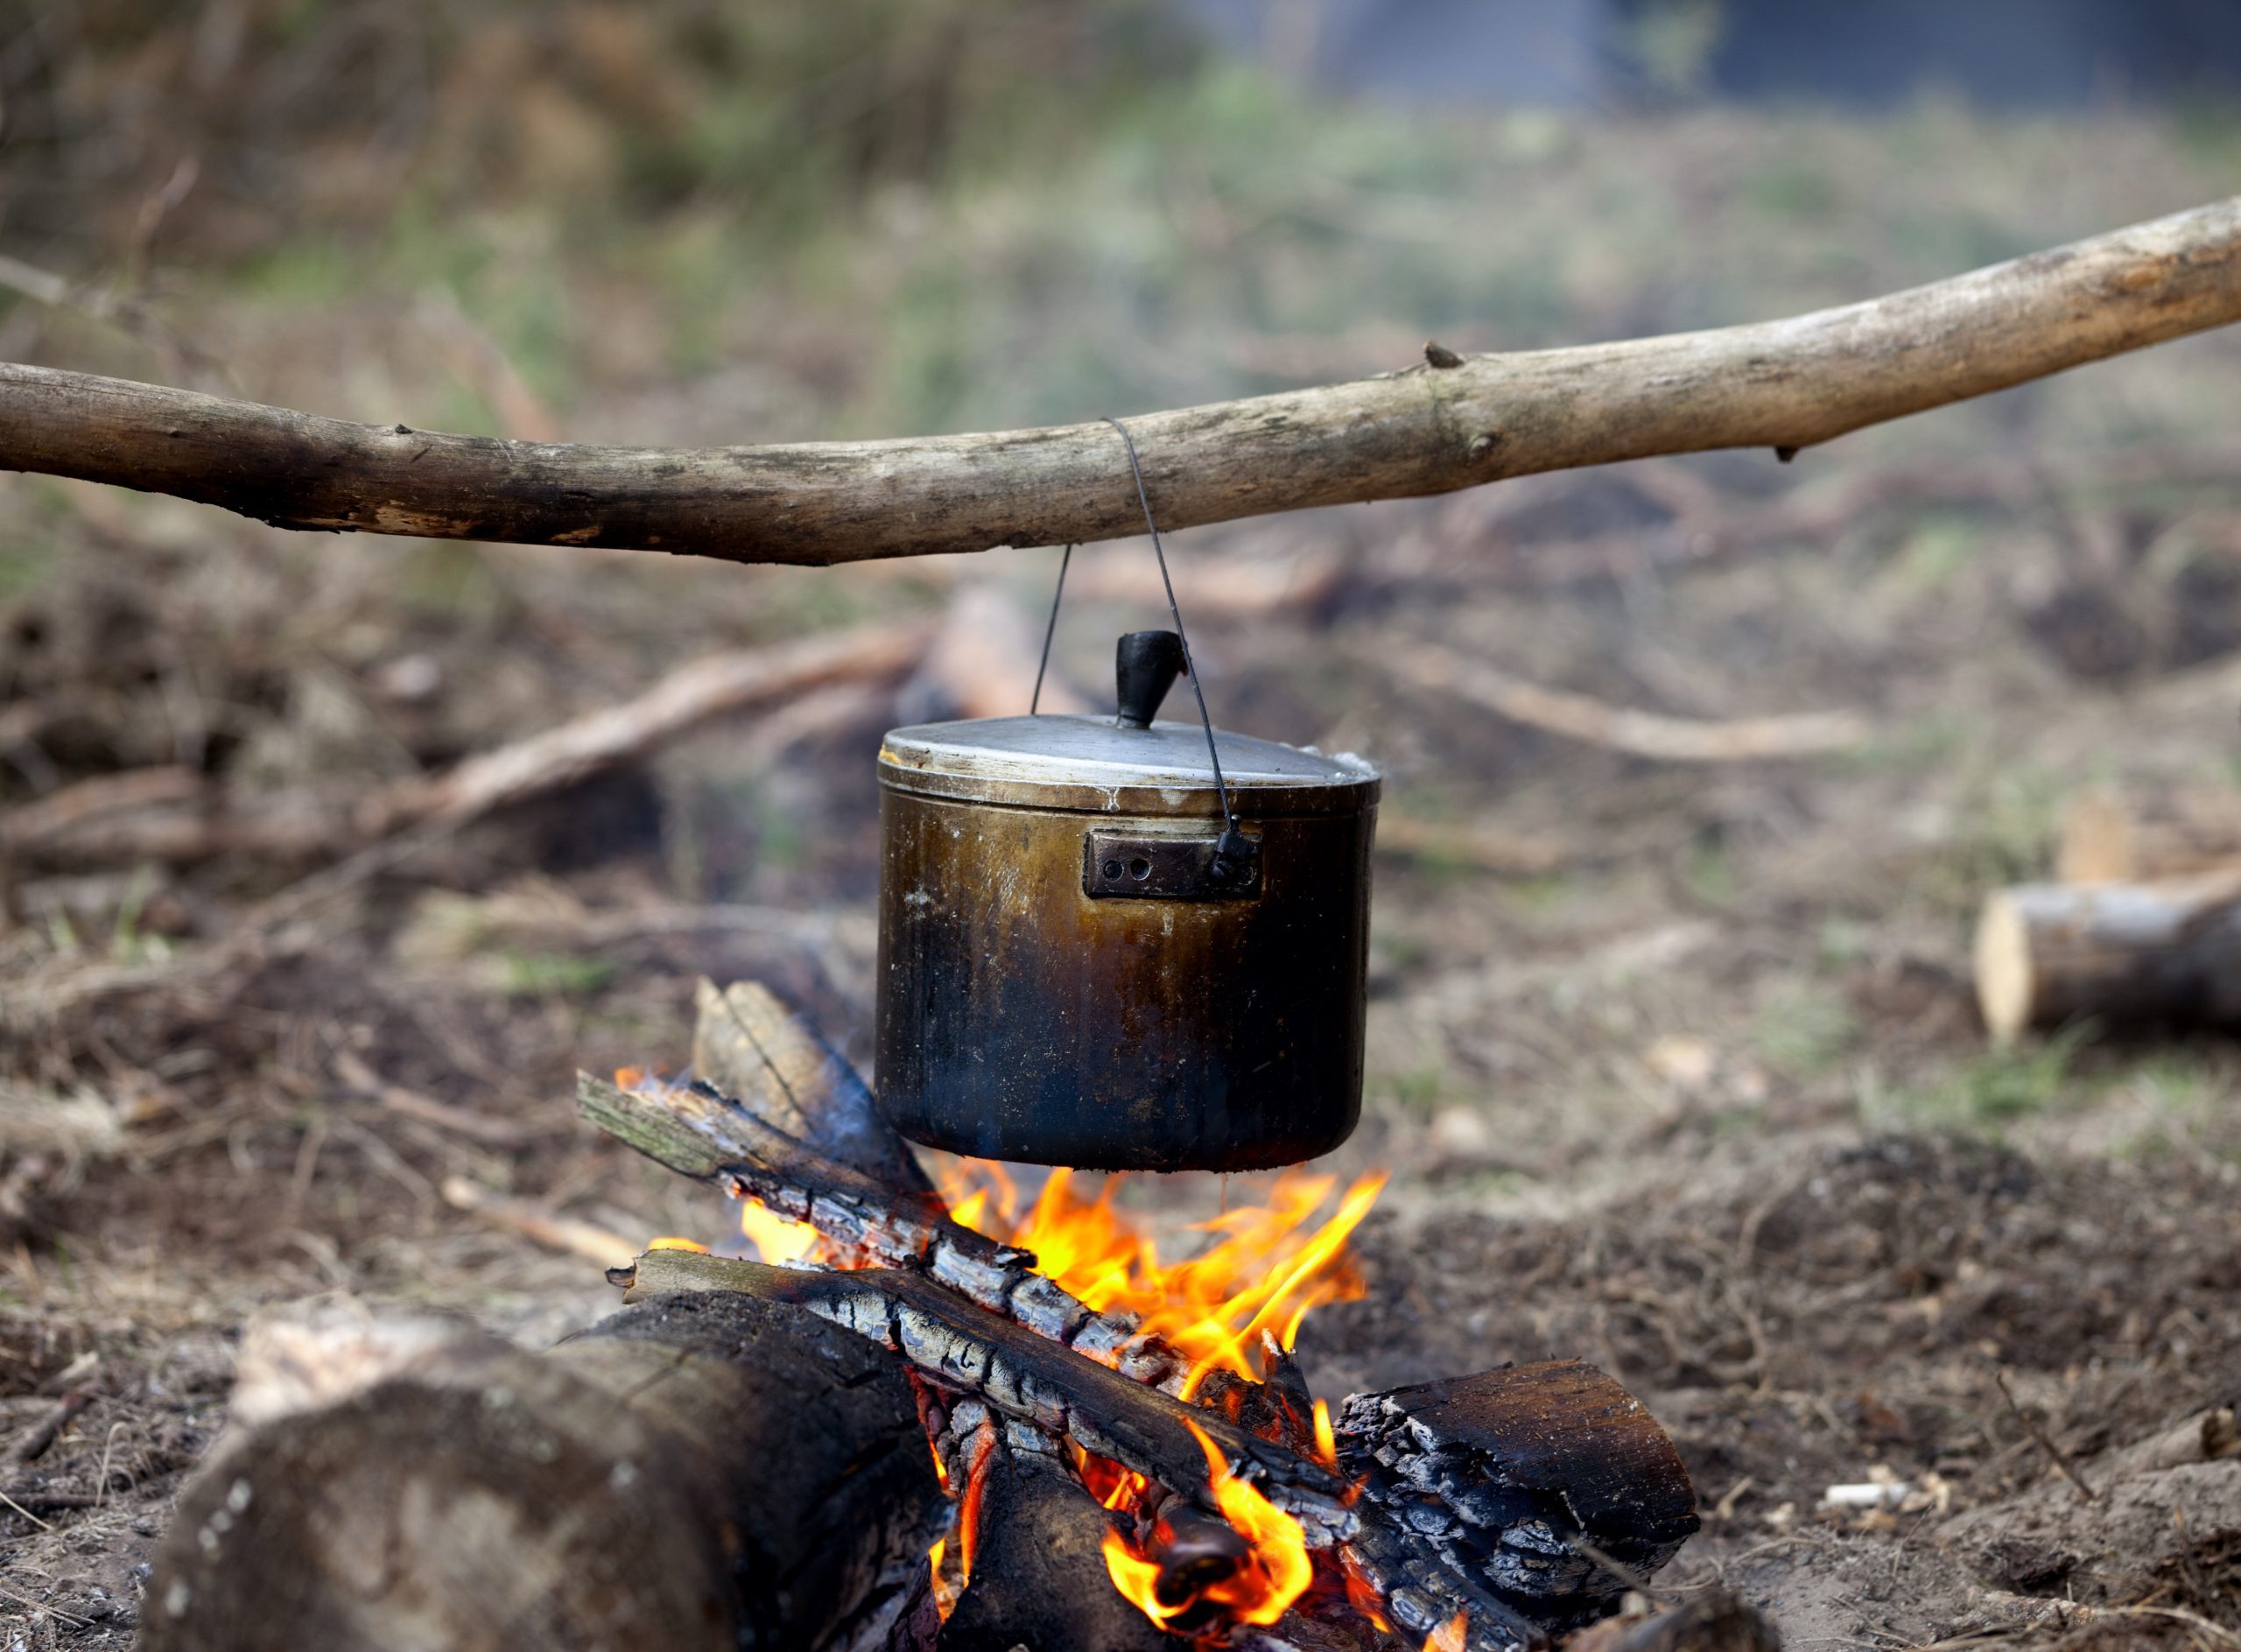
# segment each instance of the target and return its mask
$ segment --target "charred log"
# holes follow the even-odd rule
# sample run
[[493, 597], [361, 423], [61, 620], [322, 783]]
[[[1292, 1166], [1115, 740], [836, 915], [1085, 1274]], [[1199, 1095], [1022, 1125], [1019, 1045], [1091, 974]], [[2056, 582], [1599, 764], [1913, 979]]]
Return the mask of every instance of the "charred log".
[[937, 1652], [1006, 1652], [1021, 1646], [1054, 1652], [1074, 1648], [1096, 1648], [1101, 1652], [1181, 1652], [1189, 1641], [1163, 1632], [1113, 1587], [1101, 1547], [1115, 1522], [1090, 1495], [1048, 1438], [1032, 1428], [999, 1429], [978, 1466], [978, 1487], [970, 1513], [976, 1531], [971, 1581], [938, 1637]]
[[962, 1297], [1120, 1370], [1136, 1381], [1173, 1392], [1187, 1375], [1188, 1361], [1162, 1339], [1142, 1333], [1128, 1315], [1096, 1313], [1034, 1269], [1034, 1256], [959, 1226], [931, 1192], [913, 1192], [833, 1158], [763, 1118], [749, 1106], [699, 1079], [685, 1086], [626, 1088], [580, 1073], [578, 1102], [585, 1118], [669, 1168], [750, 1198], [884, 1266], [919, 1269]]
[[[1483, 1584], [1505, 1605], [1541, 1627], [1562, 1629], [1605, 1614], [1634, 1578], [1660, 1569], [1698, 1527], [1693, 1487], [1669, 1439], [1641, 1405], [1603, 1372], [1576, 1361], [1550, 1361], [1347, 1399], [1338, 1437], [1341, 1466], [1362, 1481], [1362, 1511], [1380, 1510], [1392, 1528], [1414, 1534], [1456, 1577]], [[1373, 1580], [1385, 1589], [1394, 1620], [1428, 1633], [1456, 1608], [1439, 1597], [1428, 1613], [1416, 1603], [1428, 1581], [1403, 1551], [1397, 1576], [1386, 1556], [1365, 1555]]]
[[981, 1399], [1007, 1417], [1028, 1423], [1130, 1468], [1215, 1513], [1206, 1486], [1206, 1457], [1191, 1430], [1204, 1431], [1240, 1478], [1254, 1482], [1272, 1503], [1299, 1520], [1310, 1544], [1324, 1547], [1351, 1535], [1356, 1522], [1345, 1506], [1345, 1484], [1331, 1471], [1216, 1415], [1135, 1381], [1072, 1349], [959, 1297], [924, 1275], [896, 1269], [804, 1271], [683, 1251], [656, 1250], [639, 1257], [626, 1302], [647, 1293], [699, 1290], [731, 1290], [804, 1307], [901, 1355], [934, 1381]]
[[541, 1355], [426, 1320], [352, 1334], [282, 1335], [277, 1351], [245, 1359], [235, 1427], [185, 1497], [157, 1560], [141, 1634], [149, 1652], [383, 1652], [398, 1647], [620, 1652], [882, 1645], [925, 1585], [925, 1553], [945, 1512], [908, 1385], [891, 1360], [797, 1308], [734, 1294], [650, 1297]]

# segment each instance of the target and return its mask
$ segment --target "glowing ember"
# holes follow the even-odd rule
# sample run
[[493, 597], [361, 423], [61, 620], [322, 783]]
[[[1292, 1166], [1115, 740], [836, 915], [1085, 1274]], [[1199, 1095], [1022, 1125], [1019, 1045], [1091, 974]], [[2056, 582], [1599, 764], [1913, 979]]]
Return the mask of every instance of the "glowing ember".
[[1431, 1632], [1424, 1642], [1423, 1652], [1464, 1652], [1468, 1622], [1468, 1612], [1458, 1611], [1451, 1619]]
[[1275, 1624], [1311, 1584], [1314, 1570], [1298, 1521], [1274, 1507], [1252, 1484], [1233, 1474], [1220, 1451], [1197, 1424], [1188, 1424], [1206, 1455], [1212, 1491], [1220, 1514], [1250, 1546], [1247, 1558], [1232, 1574], [1170, 1603], [1159, 1592], [1160, 1565], [1133, 1549], [1118, 1533], [1107, 1533], [1102, 1546], [1115, 1588], [1163, 1628], [1184, 1614], [1214, 1606], [1231, 1621], [1259, 1626]]
[[1275, 1183], [1267, 1205], [1233, 1209], [1193, 1228], [1217, 1236], [1194, 1256], [1163, 1262], [1156, 1242], [1113, 1203], [1122, 1177], [1109, 1177], [1092, 1199], [1078, 1193], [1072, 1171], [1053, 1170], [1032, 1206], [1015, 1219], [1016, 1190], [1000, 1165], [966, 1159], [942, 1190], [959, 1223], [1036, 1254], [1038, 1269], [1093, 1309], [1133, 1311], [1145, 1325], [1176, 1344], [1193, 1363], [1186, 1395], [1212, 1369], [1254, 1377], [1247, 1358], [1266, 1330], [1289, 1349], [1308, 1311], [1321, 1303], [1358, 1299], [1364, 1289], [1345, 1251], [1346, 1240], [1371, 1208], [1384, 1184], [1383, 1175], [1364, 1176], [1347, 1188], [1332, 1216], [1310, 1231], [1308, 1225], [1338, 1185], [1334, 1177], [1285, 1172]]

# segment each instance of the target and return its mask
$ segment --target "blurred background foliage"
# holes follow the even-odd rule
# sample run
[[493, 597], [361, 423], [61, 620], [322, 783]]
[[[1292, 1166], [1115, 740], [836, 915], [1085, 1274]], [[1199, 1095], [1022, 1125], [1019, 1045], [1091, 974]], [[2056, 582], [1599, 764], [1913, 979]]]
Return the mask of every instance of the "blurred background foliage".
[[[1342, 99], [1322, 81], [1375, 69], [1343, 22], [1366, 41], [1405, 40], [1409, 4], [1332, 6], [1313, 43], [1278, 25], [1317, 9], [1270, 0], [1248, 49], [1218, 0], [207, 0], [9, 4], [0, 6], [0, 249], [73, 278], [152, 298], [254, 394], [483, 430], [509, 422], [487, 390], [396, 362], [310, 383], [290, 362], [336, 302], [386, 303], [414, 326], [455, 309], [579, 434], [643, 439], [876, 434], [1050, 419], [1248, 391], [1398, 365], [1430, 332], [1464, 349], [1530, 347], [1744, 319], [1928, 278], [2223, 193], [2241, 172], [2241, 129], [2231, 103], [2191, 95], [1986, 113], [1935, 86], [1875, 110], [1780, 98], [1745, 115], [1714, 86], [1723, 45], [1764, 32], [1733, 4], [1633, 0], [1566, 26], [1591, 31], [1608, 73], [1584, 94], [1551, 67], [1527, 96], [1431, 95], [1401, 78]], [[1447, 7], [1450, 25], [1536, 9]], [[253, 300], [255, 322], [216, 313], [223, 298]]]

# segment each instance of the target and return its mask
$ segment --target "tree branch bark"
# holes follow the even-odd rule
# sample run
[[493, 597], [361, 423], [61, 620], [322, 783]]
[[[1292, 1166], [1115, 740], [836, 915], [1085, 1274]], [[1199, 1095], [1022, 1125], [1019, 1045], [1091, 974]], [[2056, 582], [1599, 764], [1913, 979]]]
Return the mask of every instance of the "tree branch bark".
[[[1136, 417], [1132, 425], [1162, 524], [1179, 528], [1299, 508], [1442, 493], [1524, 474], [1678, 453], [1753, 446], [1794, 451], [1871, 425], [2241, 319], [2241, 196], [1880, 299], [1767, 324], [1423, 366], [1368, 380]], [[889, 441], [666, 451], [516, 441], [359, 424], [94, 376], [0, 363], [0, 466], [174, 494], [287, 527], [643, 550], [803, 565], [1132, 536], [1142, 523], [1118, 435], [1105, 423]]]

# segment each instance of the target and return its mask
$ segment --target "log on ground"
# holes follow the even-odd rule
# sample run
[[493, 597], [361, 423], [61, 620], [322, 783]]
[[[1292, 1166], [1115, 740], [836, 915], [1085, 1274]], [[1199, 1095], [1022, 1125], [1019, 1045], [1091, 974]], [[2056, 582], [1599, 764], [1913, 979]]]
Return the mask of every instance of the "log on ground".
[[1993, 894], [1982, 911], [1975, 942], [1976, 985], [1984, 1020], [1995, 1038], [2009, 1040], [2029, 1028], [2054, 1026], [2088, 1015], [2108, 1022], [2225, 1024], [2241, 1021], [2241, 871], [2153, 882], [2018, 886]]
[[141, 1634], [146, 1652], [395, 1652], [395, 1648], [643, 1652], [882, 1645], [925, 1586], [925, 1553], [945, 1513], [908, 1384], [888, 1356], [800, 1310], [734, 1294], [650, 1297], [540, 1355], [440, 1321], [274, 1332], [246, 1353], [231, 1432], [186, 1494], [157, 1559]]

